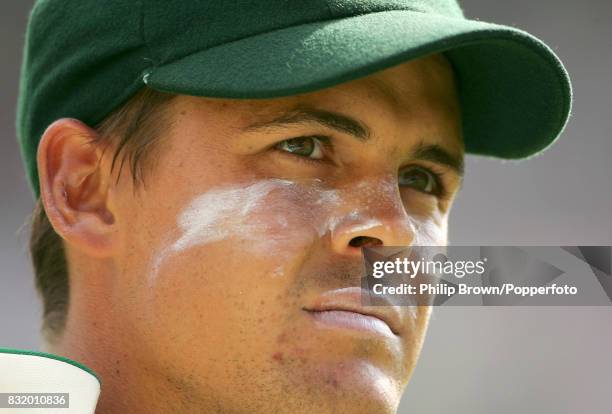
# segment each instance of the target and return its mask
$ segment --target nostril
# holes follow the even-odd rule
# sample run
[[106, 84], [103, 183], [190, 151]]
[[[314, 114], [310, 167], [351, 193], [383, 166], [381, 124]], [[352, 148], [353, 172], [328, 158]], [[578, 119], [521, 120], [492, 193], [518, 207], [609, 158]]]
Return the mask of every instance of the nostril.
[[383, 244], [381, 240], [380, 239], [367, 236], [359, 236], [352, 238], [351, 241], [350, 240], [349, 245], [353, 247], [374, 246], [381, 245]]

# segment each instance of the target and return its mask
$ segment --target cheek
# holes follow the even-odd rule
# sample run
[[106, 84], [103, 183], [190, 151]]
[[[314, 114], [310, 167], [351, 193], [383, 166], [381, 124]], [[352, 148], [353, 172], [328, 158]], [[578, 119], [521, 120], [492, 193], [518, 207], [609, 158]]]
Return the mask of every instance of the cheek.
[[269, 361], [272, 349], [278, 346], [275, 339], [293, 323], [300, 305], [300, 290], [295, 288], [296, 276], [305, 258], [311, 251], [324, 225], [326, 202], [310, 188], [279, 180], [267, 180], [247, 186], [211, 190], [194, 198], [179, 209], [173, 228], [159, 235], [148, 261], [140, 270], [145, 274], [137, 288], [137, 330], [134, 337], [154, 338], [154, 349], [149, 350], [154, 358], [180, 360], [186, 349], [209, 348], [206, 354], [212, 361], [201, 361], [209, 369], [217, 369], [212, 360], [222, 361], [228, 358]]
[[[259, 309], [266, 309], [266, 317], [273, 319], [278, 312], [272, 306], [282, 309], [292, 303], [279, 303], [296, 300], [286, 293], [290, 288], [295, 274], [317, 239], [321, 225], [323, 203], [319, 203], [311, 190], [283, 180], [265, 180], [246, 186], [214, 189], [194, 198], [181, 209], [176, 219], [176, 226], [161, 237], [158, 248], [153, 249], [146, 272], [146, 285], [141, 286], [149, 319], [174, 324], [180, 323], [198, 314], [207, 315], [222, 313], [228, 325], [244, 324], [245, 319], [260, 314]], [[207, 330], [223, 332], [224, 326], [212, 326]], [[205, 323], [219, 323], [218, 318]], [[201, 323], [196, 320], [189, 323]]]

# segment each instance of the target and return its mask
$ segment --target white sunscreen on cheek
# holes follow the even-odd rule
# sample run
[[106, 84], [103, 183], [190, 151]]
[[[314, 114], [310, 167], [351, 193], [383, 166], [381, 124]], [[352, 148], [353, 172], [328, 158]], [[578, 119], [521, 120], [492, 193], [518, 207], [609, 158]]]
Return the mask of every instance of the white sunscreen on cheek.
[[182, 231], [182, 235], [171, 247], [171, 251], [179, 251], [195, 245], [204, 244], [220, 240], [232, 235], [241, 236], [248, 238], [254, 238], [253, 229], [262, 227], [260, 222], [252, 223], [247, 220], [253, 211], [261, 206], [262, 201], [272, 189], [293, 185], [291, 181], [275, 179], [261, 181], [245, 187], [233, 187], [211, 190], [193, 200], [190, 204], [179, 216], [178, 225]]
[[[168, 246], [164, 247], [156, 256], [151, 267], [150, 276], [152, 282], [157, 276], [161, 263], [172, 255], [194, 246], [206, 244], [232, 237], [254, 241], [249, 247], [256, 249], [262, 253], [269, 252], [276, 247], [278, 240], [271, 238], [261, 237], [262, 230], [273, 223], [267, 223], [253, 217], [253, 213], [269, 206], [264, 205], [264, 200], [269, 193], [275, 189], [289, 187], [294, 185], [293, 181], [277, 179], [269, 179], [260, 181], [244, 186], [237, 185], [212, 189], [192, 200], [187, 207], [182, 210], [177, 219], [177, 225], [181, 235], [178, 239]], [[287, 222], [284, 216], [275, 216], [276, 226], [281, 227], [287, 227]]]

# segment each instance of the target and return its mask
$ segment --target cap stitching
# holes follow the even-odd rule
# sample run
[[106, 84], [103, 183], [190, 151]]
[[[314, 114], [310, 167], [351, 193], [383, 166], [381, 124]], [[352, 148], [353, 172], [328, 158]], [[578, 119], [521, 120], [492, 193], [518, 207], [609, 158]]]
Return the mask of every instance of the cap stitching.
[[144, 0], [140, 0], [140, 31], [141, 39], [146, 50], [146, 52], [149, 57], [144, 59], [151, 62], [152, 66], [156, 66], [157, 65], [155, 57], [152, 50], [146, 37], [145, 22], [145, 11]]

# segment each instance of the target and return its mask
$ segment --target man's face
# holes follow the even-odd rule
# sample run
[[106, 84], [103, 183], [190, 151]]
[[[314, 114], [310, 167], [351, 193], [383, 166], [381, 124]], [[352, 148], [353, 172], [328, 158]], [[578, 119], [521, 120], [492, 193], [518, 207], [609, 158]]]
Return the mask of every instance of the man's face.
[[173, 122], [144, 188], [133, 193], [126, 180], [116, 188], [114, 212], [121, 246], [112, 296], [116, 332], [126, 352], [152, 376], [181, 391], [186, 403], [222, 412], [331, 413], [393, 413], [416, 362], [428, 323], [429, 308], [388, 308], [381, 317], [363, 316], [357, 290], [363, 270], [361, 247], [373, 244], [396, 246], [446, 244], [448, 212], [462, 179], [456, 168], [463, 155], [459, 110], [450, 67], [439, 55], [406, 63], [375, 75], [318, 92], [274, 100], [232, 101], [179, 96], [171, 107]]

